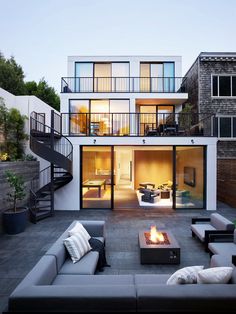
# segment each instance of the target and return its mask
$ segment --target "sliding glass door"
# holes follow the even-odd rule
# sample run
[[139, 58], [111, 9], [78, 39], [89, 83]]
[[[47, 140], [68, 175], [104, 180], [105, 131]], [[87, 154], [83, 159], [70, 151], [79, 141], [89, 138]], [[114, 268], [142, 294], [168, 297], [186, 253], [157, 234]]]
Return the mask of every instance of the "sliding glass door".
[[176, 208], [204, 208], [205, 206], [205, 147], [201, 146], [176, 146], [176, 198]]
[[112, 182], [111, 172], [112, 166], [112, 146], [82, 146], [81, 151], [81, 208], [94, 208], [92, 209], [106, 208], [111, 209], [112, 189], [111, 190]]

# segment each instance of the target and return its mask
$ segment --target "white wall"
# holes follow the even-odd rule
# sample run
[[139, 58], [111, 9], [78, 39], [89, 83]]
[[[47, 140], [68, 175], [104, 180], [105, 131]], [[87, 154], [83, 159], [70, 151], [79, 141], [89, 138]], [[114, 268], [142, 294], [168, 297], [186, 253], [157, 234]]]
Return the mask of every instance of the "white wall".
[[[35, 111], [39, 113], [45, 113], [46, 121], [46, 125], [47, 123], [50, 127], [51, 115], [51, 111], [53, 108], [35, 96], [16, 96], [12, 94], [1, 88], [0, 89], [0, 97], [3, 98], [5, 104], [7, 108], [14, 108], [18, 109], [21, 113], [23, 115], [27, 116], [28, 118], [25, 125], [25, 131], [28, 135], [30, 132], [30, 116], [31, 112]], [[48, 162], [35, 155], [38, 159], [40, 162], [40, 170], [48, 166]], [[26, 149], [26, 153], [30, 153], [34, 155], [32, 151], [30, 150], [29, 146], [29, 142], [27, 142], [27, 144], [25, 148]], [[58, 111], [54, 110], [56, 113], [60, 114]]]
[[[216, 138], [198, 137], [187, 137], [189, 138], [179, 137], [138, 137], [134, 138], [130, 137], [83, 137], [70, 137], [69, 139], [72, 143], [74, 148], [73, 157], [73, 180], [63, 188], [56, 192], [55, 209], [60, 210], [80, 210], [80, 145], [125, 145], [129, 146], [136, 145], [144, 146], [159, 145], [190, 145], [194, 146], [205, 145], [207, 146], [207, 162], [206, 160], [207, 168], [207, 178], [206, 189], [207, 193], [206, 198], [206, 210], [217, 210], [216, 195], [216, 146], [217, 140]], [[96, 144], [94, 144], [94, 140], [96, 140]], [[145, 140], [145, 144], [143, 144], [143, 140]]]

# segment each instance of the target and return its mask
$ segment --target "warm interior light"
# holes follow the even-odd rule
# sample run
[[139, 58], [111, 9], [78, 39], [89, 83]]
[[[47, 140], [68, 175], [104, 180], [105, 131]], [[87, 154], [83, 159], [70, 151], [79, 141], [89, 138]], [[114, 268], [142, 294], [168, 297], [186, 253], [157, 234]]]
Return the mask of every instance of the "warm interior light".
[[164, 237], [162, 233], [157, 231], [157, 230], [156, 226], [151, 226], [150, 233], [150, 240], [154, 243], [160, 242], [164, 242]]

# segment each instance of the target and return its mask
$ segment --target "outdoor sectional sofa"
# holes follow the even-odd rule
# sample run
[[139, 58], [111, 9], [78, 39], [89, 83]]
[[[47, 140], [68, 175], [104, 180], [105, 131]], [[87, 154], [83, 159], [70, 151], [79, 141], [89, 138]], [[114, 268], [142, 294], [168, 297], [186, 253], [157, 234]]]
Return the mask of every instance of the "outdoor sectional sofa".
[[[94, 274], [98, 257], [95, 252], [89, 252], [90, 257], [83, 257], [78, 263], [73, 264], [70, 260], [63, 244], [63, 239], [68, 237], [68, 229], [72, 229], [74, 222], [69, 227], [52, 246], [10, 295], [7, 313], [77, 313], [98, 312], [102, 313], [109, 312], [152, 312], [161, 313], [166, 312], [171, 313], [182, 312], [203, 312], [207, 311], [222, 312], [236, 312], [236, 273], [234, 272], [231, 280], [231, 284], [213, 284], [209, 285], [199, 284], [173, 285], [167, 285], [166, 282], [170, 275], [160, 274], [126, 275], [99, 275]], [[81, 221], [89, 233], [93, 236], [98, 237], [104, 240], [104, 222], [99, 221], [85, 222]], [[87, 258], [86, 263], [82, 260]]]

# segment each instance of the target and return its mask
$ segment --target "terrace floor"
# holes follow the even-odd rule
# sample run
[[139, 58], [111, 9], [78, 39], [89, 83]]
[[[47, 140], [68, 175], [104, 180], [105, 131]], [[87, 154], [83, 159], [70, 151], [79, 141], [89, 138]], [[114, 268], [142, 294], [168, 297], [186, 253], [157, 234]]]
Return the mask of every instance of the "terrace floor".
[[[209, 266], [209, 254], [205, 252], [201, 243], [197, 240], [191, 237], [190, 226], [192, 217], [200, 216], [205, 217], [211, 213], [204, 210], [189, 210], [153, 209], [126, 209], [112, 211], [106, 210], [57, 211], [54, 217], [43, 220], [35, 225], [29, 223], [25, 232], [17, 235], [12, 235], [0, 234], [0, 313], [6, 306], [9, 295], [35, 264], [73, 220], [106, 220], [106, 246], [107, 260], [111, 267], [105, 269], [101, 274], [123, 274], [146, 273], [172, 273], [179, 268], [191, 265], [200, 265]], [[155, 225], [160, 229], [170, 229], [178, 241], [181, 247], [181, 265], [141, 265], [140, 262], [138, 240], [138, 230], [148, 230], [151, 225]], [[226, 204], [218, 203], [218, 212], [231, 220], [236, 220], [236, 209], [229, 207]]]

